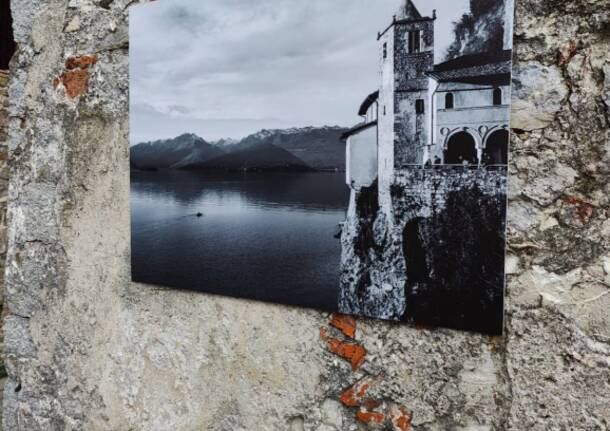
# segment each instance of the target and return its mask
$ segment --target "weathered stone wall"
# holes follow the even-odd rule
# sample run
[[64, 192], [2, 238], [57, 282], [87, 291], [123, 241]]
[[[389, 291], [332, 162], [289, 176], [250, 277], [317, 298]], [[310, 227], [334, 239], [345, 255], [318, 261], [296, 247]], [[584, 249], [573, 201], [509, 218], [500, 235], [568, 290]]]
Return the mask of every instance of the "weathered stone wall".
[[[7, 229], [6, 214], [8, 187], [8, 171], [7, 160], [8, 152], [7, 148], [8, 132], [8, 108], [9, 104], [8, 95], [8, 80], [9, 76], [7, 70], [0, 70], [0, 309], [3, 309], [4, 295], [4, 276], [6, 256], [7, 237], [6, 233]], [[6, 375], [4, 364], [4, 349], [2, 348], [4, 337], [3, 333], [0, 328], [0, 390], [4, 387]]]
[[18, 55], [12, 66], [10, 94], [10, 141], [9, 242], [6, 282], [5, 348], [9, 378], [6, 388], [3, 421], [5, 430], [253, 430], [346, 430], [370, 427], [377, 421], [399, 429], [434, 430], [550, 430], [601, 430], [609, 428], [610, 334], [610, 242], [609, 199], [610, 16], [607, 0], [577, 0], [570, 2], [518, 1], [515, 54], [515, 113], [510, 185], [508, 279], [506, 337], [496, 338], [444, 330], [431, 330], [360, 320], [353, 334], [353, 322], [337, 321], [327, 326], [329, 316], [321, 313], [142, 286], [129, 283], [129, 230], [127, 132], [127, 0], [20, 0], [13, 2]]
[[[432, 70], [434, 63], [434, 28], [435, 20], [428, 18], [408, 23], [395, 23], [394, 38], [394, 98], [394, 158], [395, 168], [399, 168], [404, 165], [419, 164], [423, 163], [425, 145], [429, 142], [428, 133], [431, 121], [431, 108], [428, 103], [428, 97], [429, 79], [426, 73]], [[421, 30], [421, 53], [408, 53], [408, 47], [409, 31]], [[424, 101], [424, 113], [416, 113], [416, 100]]]
[[[342, 270], [339, 300], [339, 310], [344, 313], [398, 320], [409, 320], [421, 324], [456, 327], [496, 334], [502, 333], [502, 297], [504, 278], [502, 258], [505, 248], [505, 228], [507, 172], [505, 167], [442, 166], [412, 167], [398, 170], [389, 191], [392, 196], [392, 208], [378, 207], [374, 194], [377, 188], [354, 191], [356, 205], [350, 207], [342, 236]], [[414, 244], [420, 244], [414, 249], [408, 247]], [[480, 286], [489, 286], [485, 291]]]
[[441, 326], [501, 335], [503, 330], [503, 314], [506, 196], [507, 171], [505, 167], [490, 167], [486, 168], [437, 166], [426, 169], [408, 169], [400, 172], [393, 187], [394, 203], [394, 250], [405, 260], [406, 280], [404, 287], [406, 298], [406, 308], [403, 320], [425, 325]]

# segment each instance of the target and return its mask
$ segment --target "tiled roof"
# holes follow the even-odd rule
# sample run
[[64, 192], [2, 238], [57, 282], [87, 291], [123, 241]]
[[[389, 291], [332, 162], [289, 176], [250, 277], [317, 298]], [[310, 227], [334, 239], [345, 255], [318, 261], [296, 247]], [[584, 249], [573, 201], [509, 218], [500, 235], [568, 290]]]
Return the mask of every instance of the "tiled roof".
[[374, 126], [376, 127], [378, 123], [377, 121], [371, 121], [373, 122], [363, 123], [357, 124], [357, 125], [353, 127], [342, 135], [341, 135], [340, 139], [343, 141], [347, 140], [349, 137], [359, 132], [367, 129]]
[[440, 82], [460, 82], [481, 83], [489, 81], [497, 81], [497, 83], [501, 83], [505, 81], [510, 82], [511, 64], [511, 51], [507, 50], [496, 53], [483, 53], [463, 56], [435, 65], [433, 70], [428, 74]]
[[378, 100], [379, 95], [379, 91], [375, 91], [377, 92], [372, 93], [369, 95], [367, 97], [363, 102], [359, 110], [358, 115], [362, 116], [366, 115], [367, 112], [370, 106]]

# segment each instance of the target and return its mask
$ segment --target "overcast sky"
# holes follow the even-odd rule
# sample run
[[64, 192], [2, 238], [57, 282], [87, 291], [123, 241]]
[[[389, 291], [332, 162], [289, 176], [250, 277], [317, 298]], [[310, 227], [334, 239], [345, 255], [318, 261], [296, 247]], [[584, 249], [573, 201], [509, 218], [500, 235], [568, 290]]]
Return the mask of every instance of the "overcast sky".
[[[172, 137], [187, 132], [196, 133], [208, 141], [225, 137], [240, 138], [264, 128], [278, 128], [331, 125], [351, 126], [358, 122], [357, 110], [364, 97], [378, 88], [378, 52], [376, 34], [390, 23], [402, 0], [161, 0], [156, 2], [134, 6], [130, 10], [131, 143]], [[437, 62], [442, 60], [442, 56], [452, 39], [452, 23], [468, 10], [468, 0], [413, 0], [421, 13], [428, 16], [437, 8], [436, 34]]]

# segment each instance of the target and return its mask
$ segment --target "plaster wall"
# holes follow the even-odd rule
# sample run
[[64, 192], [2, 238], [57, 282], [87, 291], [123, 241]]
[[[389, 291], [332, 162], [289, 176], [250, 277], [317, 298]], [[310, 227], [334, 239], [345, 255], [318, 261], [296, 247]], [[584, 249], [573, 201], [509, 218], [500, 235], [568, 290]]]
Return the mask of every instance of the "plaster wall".
[[[513, 129], [509, 184], [507, 313], [503, 338], [358, 319], [350, 349], [337, 349], [343, 333], [330, 326], [328, 314], [137, 285], [129, 282], [128, 140], [127, 136], [128, 0], [16, 0], [12, 2], [18, 54], [11, 66], [9, 159], [10, 163], [9, 228], [4, 327], [6, 364], [9, 377], [4, 393], [4, 430], [352, 430], [376, 428], [373, 417], [362, 413], [348, 391], [357, 382], [368, 384], [367, 398], [378, 400], [381, 411], [395, 416], [400, 407], [412, 412], [411, 427], [415, 430], [605, 430], [610, 426], [607, 395], [610, 391], [610, 298], [609, 137], [610, 113], [610, 14], [606, 0], [577, 0], [570, 2], [516, 1]], [[363, 352], [356, 367], [335, 352]], [[94, 54], [95, 62], [82, 58]]]
[[[493, 104], [493, 97], [494, 87], [482, 86], [473, 88], [469, 85], [465, 85], [461, 88], [461, 84], [453, 84], [450, 88], [446, 88], [450, 86], [444, 86], [437, 91], [436, 96], [436, 100], [437, 106], [442, 110], [445, 106], [445, 95], [450, 92], [454, 95], [454, 108], [458, 109], [463, 108], [488, 107]], [[507, 106], [510, 99], [510, 86], [501, 86], [503, 97], [503, 104]]]
[[[379, 39], [379, 63], [381, 82], [379, 93], [378, 116], [379, 143], [378, 156], [379, 190], [382, 191], [379, 197], [381, 206], [388, 209], [391, 207], [391, 198], [388, 192], [383, 192], [389, 190], [389, 186], [393, 180], [394, 170], [394, 147], [395, 133], [394, 129], [395, 97], [394, 77], [395, 59], [393, 54], [395, 42], [394, 31], [394, 27], [392, 27]], [[383, 56], [384, 46], [387, 53], [386, 57]]]
[[377, 168], [378, 164], [377, 155], [377, 126], [372, 126], [356, 134], [349, 137], [346, 145], [347, 161], [346, 175], [348, 185], [354, 188], [366, 187], [370, 186], [377, 177]]

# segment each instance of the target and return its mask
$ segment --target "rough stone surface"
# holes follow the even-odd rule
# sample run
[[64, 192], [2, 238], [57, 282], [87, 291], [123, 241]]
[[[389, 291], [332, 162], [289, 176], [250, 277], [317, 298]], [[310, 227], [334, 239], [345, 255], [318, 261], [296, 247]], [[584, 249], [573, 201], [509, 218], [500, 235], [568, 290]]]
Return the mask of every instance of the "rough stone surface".
[[[350, 206], [342, 233], [341, 281], [338, 304], [342, 313], [396, 320], [403, 320], [423, 324], [479, 331], [490, 334], [502, 334], [502, 305], [503, 301], [506, 197], [505, 193], [507, 172], [505, 167], [432, 166], [428, 167], [409, 167], [396, 171], [394, 182], [390, 188], [393, 199], [392, 208], [387, 211], [377, 205], [377, 188], [373, 187], [354, 191], [356, 205]], [[481, 286], [482, 279], [491, 287], [483, 296], [475, 286]]]
[[[610, 138], [609, 75], [610, 9], [606, 0], [575, 0], [571, 2], [516, 1], [515, 64], [517, 78], [526, 70], [553, 70], [551, 81], [543, 73], [531, 73], [528, 84], [515, 93], [542, 125], [515, 127], [510, 171], [509, 246], [506, 334], [503, 338], [358, 320], [354, 342], [329, 325], [330, 316], [320, 313], [141, 286], [129, 283], [129, 238], [127, 106], [127, 8], [131, 0], [14, 0], [15, 34], [19, 48], [10, 73], [10, 136], [9, 243], [6, 279], [6, 358], [9, 377], [5, 390], [3, 423], [6, 430], [355, 430], [371, 428], [430, 430], [602, 430], [610, 428], [610, 329], [608, 321], [610, 240], [609, 197]], [[71, 98], [52, 81], [66, 72], [65, 60], [97, 54], [97, 62], [89, 66], [85, 91]], [[341, 342], [360, 345], [367, 351], [363, 364], [354, 372], [351, 363], [328, 351], [328, 341], [320, 339], [320, 326]], [[366, 377], [375, 381], [357, 407], [339, 404], [342, 393]], [[557, 84], [550, 108], [539, 108], [539, 94], [550, 82]]]
[[[8, 109], [9, 105], [8, 94], [8, 84], [9, 76], [8, 71], [0, 70], [0, 308], [2, 308], [4, 297], [4, 278], [7, 243], [7, 227], [6, 216], [8, 185], [8, 167], [7, 163], [8, 153], [7, 145], [8, 133]], [[6, 375], [4, 364], [4, 349], [1, 347], [4, 342], [4, 333], [0, 329], [0, 390], [4, 387]]]

